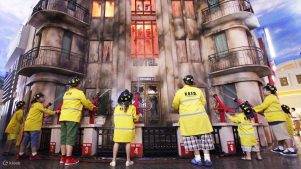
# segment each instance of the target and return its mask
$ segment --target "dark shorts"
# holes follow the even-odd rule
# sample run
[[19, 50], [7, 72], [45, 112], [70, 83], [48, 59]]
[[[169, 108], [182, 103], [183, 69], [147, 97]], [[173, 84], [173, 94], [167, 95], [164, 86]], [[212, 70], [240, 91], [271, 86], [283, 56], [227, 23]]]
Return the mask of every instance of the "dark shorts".
[[75, 122], [68, 121], [65, 121], [61, 122], [61, 145], [69, 145], [74, 146], [76, 142], [77, 138], [78, 129], [79, 127], [79, 123]]
[[205, 134], [196, 136], [183, 136], [184, 146], [186, 151], [204, 150], [213, 150], [214, 148], [214, 142], [210, 133], [207, 133], [209, 134]]
[[35, 148], [39, 147], [39, 143], [40, 131], [26, 131], [25, 130], [24, 135], [21, 145], [25, 147], [28, 145], [28, 144], [30, 140], [31, 146], [31, 147], [35, 147]]

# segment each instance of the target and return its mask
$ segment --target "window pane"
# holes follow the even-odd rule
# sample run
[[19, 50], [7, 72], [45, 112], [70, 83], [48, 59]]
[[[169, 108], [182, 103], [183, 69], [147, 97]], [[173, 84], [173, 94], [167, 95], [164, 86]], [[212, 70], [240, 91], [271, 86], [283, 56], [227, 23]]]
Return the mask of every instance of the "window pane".
[[159, 52], [158, 41], [158, 34], [156, 22], [153, 22], [152, 28], [153, 30], [153, 46], [154, 50], [153, 48], [154, 51], [154, 55], [157, 55], [154, 57], [158, 57]]
[[114, 1], [112, 0], [109, 1], [107, 0], [105, 6], [106, 6], [105, 11], [105, 17], [113, 17], [114, 15]]
[[63, 49], [62, 52], [62, 58], [65, 59], [69, 59], [70, 51], [71, 51], [72, 37], [72, 33], [68, 31], [65, 31], [63, 36], [62, 49]]
[[210, 12], [213, 13], [219, 10], [219, 0], [208, 0], [208, 5], [210, 9]]
[[137, 0], [136, 3], [136, 11], [143, 11], [143, 4], [141, 0]]
[[136, 10], [135, 7], [135, 1], [137, 0], [131, 0], [131, 11], [135, 11]]
[[152, 6], [152, 11], [156, 11], [156, 0], [151, 0]]
[[92, 12], [92, 17], [101, 17], [101, 0], [95, 0], [93, 1]]
[[144, 11], [151, 11], [151, 1], [149, 0], [144, 0]]
[[182, 13], [181, 8], [181, 1], [172, 1], [172, 11], [173, 17], [180, 17]]
[[112, 62], [112, 53], [113, 49], [112, 51], [113, 46], [113, 42], [111, 41], [104, 41], [103, 50], [103, 55], [102, 62]]
[[136, 55], [136, 28], [134, 27], [136, 27], [135, 23], [132, 23], [131, 28], [131, 54], [134, 58]]
[[230, 83], [232, 84], [228, 84], [222, 85], [223, 96], [223, 100], [225, 104], [226, 105], [230, 107], [237, 107], [237, 103], [234, 102], [232, 98], [237, 98], [237, 94], [236, 87], [234, 83]]
[[216, 51], [218, 53], [222, 53], [223, 51], [223, 53], [228, 51], [228, 47], [227, 42], [226, 35], [223, 31], [223, 33], [218, 33], [220, 34], [215, 35], [215, 39]]
[[186, 17], [194, 17], [195, 15], [194, 10], [194, 6], [193, 1], [185, 1], [185, 9]]
[[138, 39], [137, 42], [137, 57], [144, 57], [144, 40], [142, 39]]
[[288, 86], [288, 81], [287, 77], [284, 77], [279, 79], [281, 84], [281, 86]]
[[297, 80], [298, 84], [301, 84], [301, 75], [296, 75]]
[[190, 47], [190, 60], [194, 62], [198, 62], [201, 61], [200, 52], [199, 42], [196, 40], [191, 40], [189, 41]]
[[186, 48], [186, 44], [185, 40], [179, 40], [177, 41], [176, 42], [177, 51], [178, 57], [178, 61], [181, 62], [187, 62], [187, 55]]
[[68, 0], [67, 8], [74, 11], [76, 10], [76, 1], [78, 0]]

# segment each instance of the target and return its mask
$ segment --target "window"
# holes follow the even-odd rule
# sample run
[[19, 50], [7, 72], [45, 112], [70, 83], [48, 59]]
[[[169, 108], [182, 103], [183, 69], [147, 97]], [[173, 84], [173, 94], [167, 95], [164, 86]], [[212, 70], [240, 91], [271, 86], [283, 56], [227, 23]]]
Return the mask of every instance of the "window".
[[111, 41], [104, 41], [103, 47], [102, 62], [104, 63], [108, 63], [112, 62], [112, 56], [113, 48], [112, 50], [113, 46], [113, 42]]
[[69, 31], [65, 30], [64, 32], [62, 46], [62, 58], [66, 59], [70, 59], [69, 57], [71, 49], [72, 41], [72, 33]]
[[178, 40], [176, 41], [177, 53], [178, 57], [178, 61], [182, 63], [185, 62], [187, 62], [187, 51], [186, 44], [185, 40]]
[[181, 17], [182, 16], [181, 1], [182, 0], [173, 0], [172, 3], [172, 13], [173, 17]]
[[155, 4], [155, 0], [131, 0], [131, 8], [132, 14], [143, 14], [141, 15], [150, 14], [155, 14], [156, 7]]
[[296, 75], [297, 80], [298, 84], [301, 84], [301, 75]]
[[227, 106], [232, 108], [237, 107], [237, 104], [234, 102], [232, 98], [237, 98], [237, 93], [235, 83], [229, 83], [231, 84], [226, 84], [222, 86], [223, 96], [223, 100], [225, 105], [227, 105]]
[[71, 10], [75, 11], [76, 9], [77, 0], [68, 0], [67, 8]]
[[56, 109], [62, 104], [63, 100], [63, 96], [66, 90], [66, 87], [61, 85], [57, 85], [56, 88], [55, 92], [55, 96], [56, 100], [54, 102], [54, 107], [52, 108]]
[[186, 0], [184, 1], [185, 7], [185, 13], [186, 17], [195, 17], [194, 4], [193, 0]]
[[213, 13], [219, 10], [219, 0], [208, 0], [208, 5], [211, 13]]
[[190, 60], [193, 62], [199, 62], [201, 61], [200, 50], [199, 41], [197, 40], [191, 40], [189, 41], [190, 51]]
[[114, 0], [106, 0], [105, 7], [105, 17], [114, 17]]
[[101, 17], [101, 0], [93, 0], [92, 9], [92, 17]]
[[214, 38], [215, 42], [216, 49], [216, 53], [223, 53], [228, 52], [228, 47], [227, 40], [225, 32], [220, 33], [216, 34]]
[[155, 10], [155, 0], [131, 0], [132, 19], [131, 30], [131, 56], [135, 58], [157, 58], [159, 53], [158, 40], [158, 33], [155, 13], [154, 8]]
[[281, 86], [288, 86], [288, 81], [287, 77], [281, 77], [283, 78], [279, 78]]
[[88, 62], [91, 63], [97, 63], [99, 59], [99, 55], [101, 54], [102, 48], [101, 43], [98, 41], [90, 41], [89, 50], [89, 57]]

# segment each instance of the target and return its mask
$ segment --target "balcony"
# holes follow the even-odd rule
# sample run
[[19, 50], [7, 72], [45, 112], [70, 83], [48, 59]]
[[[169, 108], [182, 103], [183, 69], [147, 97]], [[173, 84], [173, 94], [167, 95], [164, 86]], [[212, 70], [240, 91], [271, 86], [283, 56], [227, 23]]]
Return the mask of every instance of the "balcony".
[[210, 55], [209, 54], [209, 59], [211, 71], [210, 76], [213, 77], [242, 72], [253, 72], [257, 73], [259, 77], [263, 77], [271, 74], [271, 70], [270, 69], [267, 65], [266, 60], [264, 56], [264, 54], [260, 48], [248, 46], [242, 46], [244, 47], [233, 48], [226, 51]]
[[84, 66], [85, 64], [84, 59], [84, 55], [77, 54], [60, 48], [45, 46], [40, 47], [31, 49], [31, 50], [21, 56], [18, 70], [18, 74], [29, 77], [35, 73], [44, 72], [50, 72], [60, 74], [69, 75], [84, 76]]
[[[240, 20], [244, 20], [253, 17], [252, 23], [249, 24], [259, 25], [258, 24], [258, 19], [254, 16], [254, 12], [250, 3], [249, 0], [222, 0], [216, 4], [206, 8], [202, 10], [203, 24], [205, 27], [210, 28], [222, 23], [227, 22], [231, 20], [235, 20], [239, 19]], [[255, 17], [255, 21], [254, 22], [254, 17]]]
[[90, 18], [90, 10], [85, 7], [77, 3], [73, 0], [40, 0], [36, 6], [34, 8], [31, 17], [28, 22], [31, 25], [37, 28], [46, 23], [55, 23], [59, 22], [60, 23], [69, 24], [73, 26], [85, 27], [89, 26]]

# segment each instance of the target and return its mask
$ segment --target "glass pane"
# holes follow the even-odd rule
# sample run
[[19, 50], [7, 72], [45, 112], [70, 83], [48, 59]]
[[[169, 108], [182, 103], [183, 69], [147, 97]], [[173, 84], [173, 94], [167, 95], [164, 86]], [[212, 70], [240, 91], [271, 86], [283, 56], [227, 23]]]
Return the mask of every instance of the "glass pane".
[[158, 34], [156, 22], [153, 22], [152, 28], [153, 32], [153, 52], [154, 50], [153, 54], [157, 56], [154, 57], [158, 57], [159, 52], [158, 41]]
[[68, 0], [67, 8], [74, 11], [76, 10], [76, 1], [78, 0]]
[[92, 17], [101, 17], [101, 4], [100, 0], [95, 0], [93, 1], [92, 12]]
[[156, 0], [151, 0], [152, 5], [151, 3], [152, 7], [152, 9], [150, 10], [155, 11], [156, 11]]
[[137, 54], [138, 56], [136, 57], [144, 57], [144, 53], [145, 55], [144, 50], [144, 39], [138, 39], [137, 42]]
[[151, 1], [149, 0], [144, 0], [144, 11], [151, 11]]
[[185, 8], [186, 16], [189, 17], [194, 17], [195, 15], [194, 10], [194, 6], [193, 1], [185, 1]]
[[105, 12], [105, 17], [113, 17], [114, 15], [114, 1], [112, 0], [108, 1], [106, 1], [105, 7], [106, 5]]
[[112, 41], [104, 41], [103, 51], [103, 55], [102, 62], [111, 62], [112, 60], [112, 48], [113, 44]]
[[148, 58], [152, 57], [153, 52], [152, 47], [152, 39], [145, 39], [145, 54], [146, 54]]
[[187, 62], [187, 55], [186, 48], [186, 44], [185, 40], [180, 40], [176, 41], [176, 43], [178, 58], [179, 62]]
[[190, 43], [190, 51], [191, 57], [190, 55], [190, 60], [193, 61], [197, 62], [201, 60], [200, 55], [200, 51], [199, 42], [196, 40], [191, 40]]
[[228, 51], [228, 47], [227, 42], [226, 35], [223, 31], [223, 33], [220, 33], [215, 36], [215, 40], [216, 50], [217, 53], [223, 53]]
[[62, 52], [62, 59], [69, 59], [69, 57], [71, 49], [72, 37], [72, 33], [68, 31], [65, 31], [63, 37]]
[[143, 11], [143, 4], [141, 0], [137, 0], [136, 3], [136, 11]]
[[136, 10], [135, 7], [135, 1], [137, 0], [131, 0], [131, 11], [135, 11]]
[[182, 15], [181, 6], [181, 1], [172, 1], [172, 11], [173, 17], [180, 17]]
[[149, 84], [147, 93], [150, 94], [157, 94], [158, 92], [158, 86], [156, 85], [150, 85]]
[[134, 55], [135, 57], [136, 53], [136, 30], [135, 25], [136, 27], [135, 23], [132, 23], [131, 28], [131, 55], [133, 56]]
[[144, 38], [144, 33], [143, 24], [142, 23], [138, 25], [137, 26], [137, 38], [141, 39]]

